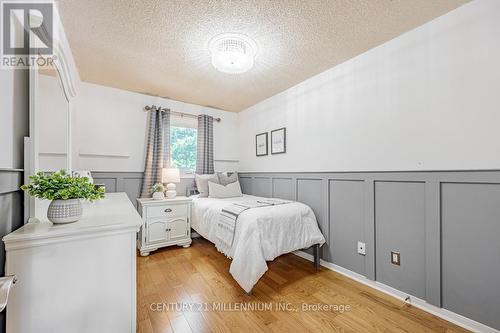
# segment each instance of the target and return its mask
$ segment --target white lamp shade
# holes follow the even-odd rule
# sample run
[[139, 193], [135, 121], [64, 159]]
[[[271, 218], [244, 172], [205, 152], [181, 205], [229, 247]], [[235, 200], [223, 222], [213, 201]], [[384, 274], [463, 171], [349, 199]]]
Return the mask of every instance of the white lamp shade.
[[162, 182], [165, 183], [179, 183], [180, 181], [180, 173], [179, 169], [175, 168], [165, 168], [163, 169], [162, 170]]

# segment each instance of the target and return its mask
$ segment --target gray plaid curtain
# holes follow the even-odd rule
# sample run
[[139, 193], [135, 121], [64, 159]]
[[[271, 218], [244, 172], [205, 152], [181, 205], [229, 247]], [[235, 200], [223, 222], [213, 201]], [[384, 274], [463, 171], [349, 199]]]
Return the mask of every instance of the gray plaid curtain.
[[146, 153], [144, 173], [141, 189], [141, 198], [152, 197], [151, 188], [153, 184], [162, 182], [162, 168], [167, 168], [170, 164], [170, 110], [161, 109], [163, 110], [153, 110], [149, 111], [148, 120], [148, 131], [146, 147]]
[[213, 147], [213, 117], [205, 115], [199, 115], [198, 118], [197, 149], [196, 174], [214, 174]]

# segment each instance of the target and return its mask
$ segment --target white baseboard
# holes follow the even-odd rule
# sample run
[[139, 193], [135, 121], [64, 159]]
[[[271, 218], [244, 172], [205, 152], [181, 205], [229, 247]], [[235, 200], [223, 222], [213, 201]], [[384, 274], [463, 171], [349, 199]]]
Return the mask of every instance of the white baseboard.
[[[375, 289], [401, 300], [416, 307], [462, 327], [473, 332], [490, 333], [500, 333], [500, 331], [460, 315], [445, 309], [433, 305], [417, 297], [409, 295], [403, 292], [379, 282], [371, 280], [360, 274], [351, 271], [342, 267], [323, 260], [319, 263], [324, 267], [341, 274], [356, 281]], [[294, 254], [309, 261], [313, 262], [313, 256], [302, 251], [295, 251]]]

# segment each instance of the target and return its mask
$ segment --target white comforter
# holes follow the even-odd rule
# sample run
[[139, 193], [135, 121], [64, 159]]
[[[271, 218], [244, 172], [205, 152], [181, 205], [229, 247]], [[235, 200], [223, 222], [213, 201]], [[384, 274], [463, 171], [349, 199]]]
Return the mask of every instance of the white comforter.
[[[238, 217], [233, 244], [230, 255], [233, 259], [230, 268], [230, 273], [245, 291], [249, 292], [268, 268], [266, 262], [286, 253], [309, 247], [315, 244], [322, 244], [326, 241], [318, 227], [314, 213], [308, 206], [297, 202], [287, 204], [249, 209], [245, 211]], [[244, 195], [240, 197], [224, 199], [202, 198], [193, 197], [192, 228], [205, 238], [214, 243], [216, 239], [217, 224], [222, 208], [234, 202], [263, 199], [255, 196]]]

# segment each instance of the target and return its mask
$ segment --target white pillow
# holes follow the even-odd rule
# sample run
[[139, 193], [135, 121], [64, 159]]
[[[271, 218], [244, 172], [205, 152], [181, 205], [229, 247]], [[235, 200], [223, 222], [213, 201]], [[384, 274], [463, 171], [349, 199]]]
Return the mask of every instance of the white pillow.
[[201, 198], [205, 197], [205, 198], [209, 196], [209, 189], [208, 182], [220, 183], [219, 182], [217, 174], [207, 174], [199, 175], [201, 174], [196, 174], [195, 176], [195, 180], [198, 192], [199, 192], [199, 197]]
[[209, 189], [209, 198], [222, 198], [241, 197], [242, 193], [239, 181], [234, 182], [227, 185], [226, 186], [209, 181], [208, 183]]

